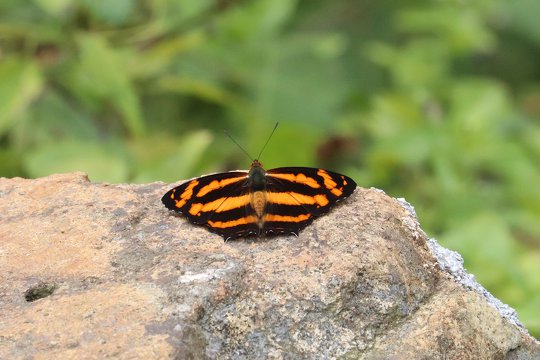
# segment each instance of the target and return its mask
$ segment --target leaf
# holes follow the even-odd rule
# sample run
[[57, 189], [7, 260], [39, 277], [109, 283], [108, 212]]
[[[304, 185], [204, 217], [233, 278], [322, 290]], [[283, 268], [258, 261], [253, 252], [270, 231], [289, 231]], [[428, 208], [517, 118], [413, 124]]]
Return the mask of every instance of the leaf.
[[74, 0], [33, 0], [33, 2], [37, 4], [40, 8], [49, 14], [57, 16], [63, 15], [68, 8], [73, 5]]
[[456, 82], [451, 91], [451, 111], [449, 115], [451, 121], [456, 130], [468, 134], [473, 134], [479, 136], [483, 136], [482, 134], [497, 132], [501, 130], [501, 125], [504, 125], [512, 115], [509, 99], [503, 86], [495, 81], [471, 78]]
[[10, 150], [5, 150], [0, 148], [0, 177], [13, 177], [20, 176], [22, 169], [21, 159], [20, 155], [14, 151]]
[[10, 58], [0, 62], [0, 135], [2, 135], [14, 125], [15, 120], [23, 114], [27, 110], [31, 103], [38, 95], [42, 90], [43, 84], [43, 80], [39, 71], [34, 63], [14, 58]]
[[259, 0], [257, 1], [249, 2], [242, 6], [238, 6], [224, 14], [219, 20], [219, 26], [221, 34], [233, 40], [240, 41], [244, 40], [249, 41], [262, 38], [267, 38], [275, 36], [284, 26], [293, 14], [297, 1], [293, 0]]
[[127, 157], [122, 148], [118, 144], [83, 141], [77, 141], [67, 140], [57, 143], [52, 143], [38, 148], [25, 156], [24, 161], [26, 170], [31, 177], [40, 177], [49, 175], [55, 173], [61, 173], [79, 171], [87, 172], [91, 180], [99, 182], [103, 181], [116, 183], [121, 182], [125, 182], [128, 180], [129, 170], [127, 163]]
[[523, 36], [536, 44], [540, 44], [540, 24], [538, 21], [538, 15], [540, 12], [540, 2], [533, 0], [516, 0], [511, 2], [501, 2], [504, 6], [504, 14], [509, 17], [509, 26]]
[[[462, 223], [454, 223], [452, 228], [440, 239], [443, 244], [463, 254], [465, 261], [465, 267], [472, 273], [477, 274], [479, 282], [497, 294], [504, 292], [508, 295], [517, 287], [522, 286], [523, 274], [519, 269], [515, 261], [519, 253], [516, 244], [500, 214], [484, 210], [484, 212], [469, 217], [468, 221], [462, 219]], [[500, 284], [507, 284], [507, 288], [499, 289]]]
[[[134, 9], [136, 4], [136, 0], [116, 0], [112, 1], [108, 0], [82, 0], [81, 2], [86, 6], [94, 17], [102, 21], [117, 25], [120, 25], [126, 22]], [[48, 0], [40, 0], [43, 1], [50, 1]]]
[[200, 0], [196, 1], [188, 0], [175, 0], [171, 3], [176, 3], [178, 15], [179, 16], [178, 20], [186, 20], [198, 16], [202, 15], [202, 13], [208, 10], [215, 5], [215, 1], [211, 0]]
[[126, 127], [132, 135], [142, 135], [145, 131], [145, 126], [141, 114], [139, 100], [134, 87], [125, 69], [129, 56], [123, 56], [116, 50], [110, 47], [104, 39], [97, 35], [84, 34], [77, 37], [80, 53], [80, 60], [73, 73], [74, 90], [82, 96], [90, 96], [96, 98], [101, 102], [109, 101], [117, 108], [122, 115], [122, 119]]
[[98, 136], [98, 132], [97, 128], [88, 115], [68, 102], [53, 90], [49, 90], [42, 95], [33, 105], [31, 113], [23, 120], [18, 122], [11, 135], [14, 147], [20, 149], [28, 148], [55, 141], [59, 138], [82, 139], [94, 139]]
[[192, 132], [181, 138], [173, 138], [162, 135], [135, 140], [131, 147], [139, 164], [137, 173], [132, 181], [137, 183], [141, 183], [160, 180], [172, 182], [198, 175], [193, 173], [193, 168], [200, 160], [203, 154], [211, 142], [213, 137], [210, 132], [203, 130]]
[[422, 38], [413, 40], [405, 46], [401, 47], [394, 47], [389, 45], [376, 42], [367, 47], [367, 55], [375, 63], [388, 69], [395, 84], [409, 92], [413, 90], [412, 96], [421, 99], [429, 97], [430, 88], [438, 86], [448, 77], [448, 72], [450, 67], [449, 60], [449, 51], [445, 44], [435, 40]]
[[526, 328], [533, 334], [540, 334], [540, 313], [538, 310], [540, 307], [540, 295], [535, 294], [525, 302], [516, 308], [518, 312], [520, 318], [523, 322]]
[[456, 52], [461, 53], [472, 51], [485, 51], [492, 50], [496, 44], [496, 40], [494, 35], [485, 23], [482, 12], [475, 4], [463, 4], [455, 5], [447, 4], [408, 10], [401, 12], [397, 19], [397, 26], [404, 31], [422, 33], [432, 33], [438, 36], [439, 41], [456, 50]]
[[[140, 56], [133, 58], [129, 72], [138, 78], [151, 78], [162, 75], [180, 59], [184, 58], [189, 51], [194, 51], [208, 40], [204, 31], [196, 30], [170, 38], [164, 39], [140, 54]], [[168, 74], [161, 79], [167, 79], [172, 74]]]

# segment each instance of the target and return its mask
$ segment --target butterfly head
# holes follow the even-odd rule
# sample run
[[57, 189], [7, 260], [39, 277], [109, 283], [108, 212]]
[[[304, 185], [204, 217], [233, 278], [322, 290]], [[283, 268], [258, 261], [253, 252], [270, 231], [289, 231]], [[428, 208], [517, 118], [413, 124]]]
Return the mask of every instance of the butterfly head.
[[249, 181], [249, 186], [255, 191], [264, 189], [266, 182], [266, 173], [261, 164], [256, 158], [252, 164], [249, 173], [248, 177]]

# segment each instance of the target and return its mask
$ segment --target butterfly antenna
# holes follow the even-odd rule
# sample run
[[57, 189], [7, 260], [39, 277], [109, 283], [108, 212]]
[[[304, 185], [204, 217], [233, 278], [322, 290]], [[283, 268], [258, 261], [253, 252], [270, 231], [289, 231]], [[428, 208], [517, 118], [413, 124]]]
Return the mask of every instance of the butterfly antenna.
[[277, 128], [279, 124], [277, 121], [271, 133], [263, 147], [260, 152], [257, 158], [257, 159], [261, 159], [260, 158], [263, 152], [270, 140], [272, 136]]
[[252, 162], [254, 161], [247, 151], [229, 134], [227, 130], [224, 130], [224, 133], [240, 148]]

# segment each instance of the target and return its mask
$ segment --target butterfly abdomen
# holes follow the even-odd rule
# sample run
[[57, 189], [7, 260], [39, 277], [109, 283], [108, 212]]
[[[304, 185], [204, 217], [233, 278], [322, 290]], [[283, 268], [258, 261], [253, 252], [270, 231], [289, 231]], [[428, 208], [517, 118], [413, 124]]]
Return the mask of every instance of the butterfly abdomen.
[[250, 204], [255, 213], [258, 218], [262, 218], [265, 212], [267, 202], [266, 199], [266, 192], [264, 191], [252, 191], [250, 194]]

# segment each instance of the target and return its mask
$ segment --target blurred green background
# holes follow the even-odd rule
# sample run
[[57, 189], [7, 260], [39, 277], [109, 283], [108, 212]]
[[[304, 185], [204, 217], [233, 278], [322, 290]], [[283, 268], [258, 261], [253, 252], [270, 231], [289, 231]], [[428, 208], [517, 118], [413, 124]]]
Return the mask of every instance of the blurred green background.
[[540, 337], [540, 26], [540, 2], [536, 0], [423, 1], [179, 0], [0, 0], [0, 176], [38, 177], [53, 173], [80, 170], [88, 172], [92, 181], [123, 182], [175, 181], [211, 172], [249, 167], [250, 161], [221, 131], [225, 128], [255, 157], [276, 121], [281, 124], [261, 159], [267, 168], [286, 166], [321, 166], [350, 175], [363, 187], [378, 187], [395, 197], [404, 197], [415, 206], [424, 229], [446, 246], [462, 253], [468, 270], [495, 295], [518, 310], [520, 318], [536, 337]]

